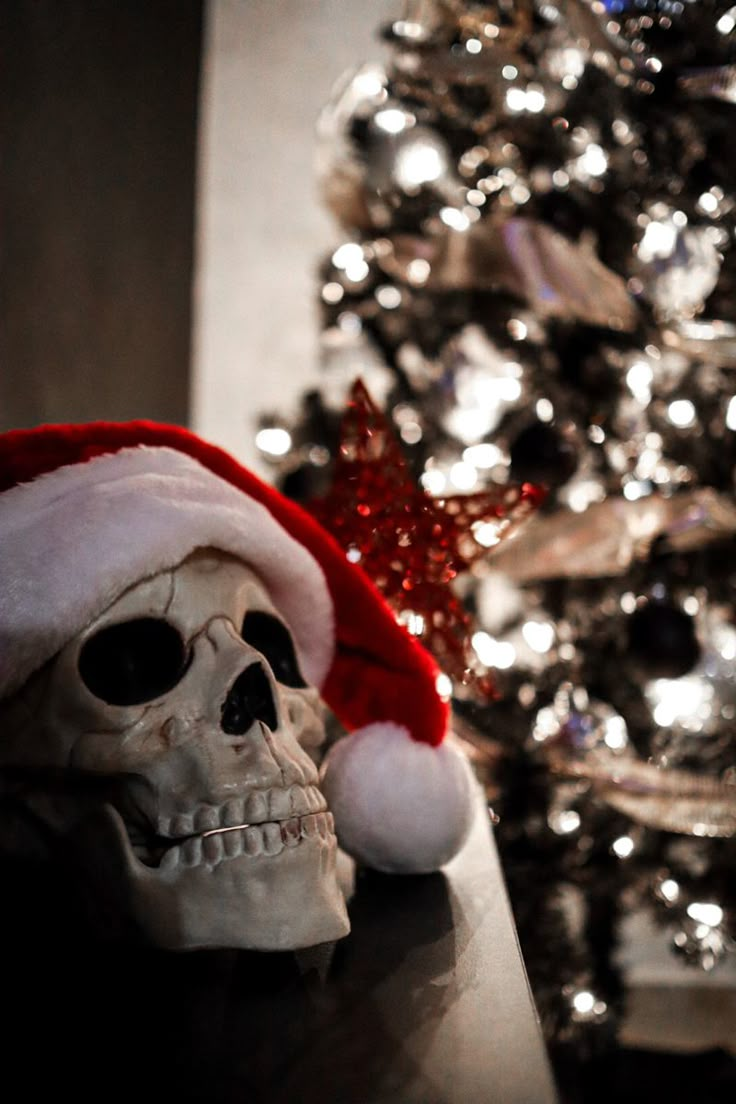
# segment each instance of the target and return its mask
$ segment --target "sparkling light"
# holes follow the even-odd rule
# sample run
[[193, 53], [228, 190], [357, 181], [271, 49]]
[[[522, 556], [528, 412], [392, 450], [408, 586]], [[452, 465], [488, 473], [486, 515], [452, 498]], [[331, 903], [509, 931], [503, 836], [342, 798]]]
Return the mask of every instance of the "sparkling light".
[[662, 727], [668, 727], [678, 723], [689, 729], [699, 730], [702, 726], [703, 713], [710, 714], [710, 702], [713, 692], [712, 685], [699, 677], [694, 676], [677, 679], [656, 679], [647, 688], [647, 695], [653, 705], [653, 717], [656, 724]]
[[601, 1017], [605, 1015], [608, 1009], [607, 1003], [587, 990], [581, 990], [574, 993], [571, 997], [571, 1002], [573, 1009], [573, 1018], [579, 1021], [592, 1021], [597, 1017]]
[[694, 902], [687, 907], [687, 913], [690, 918], [711, 928], [716, 927], [721, 924], [723, 917], [723, 909], [718, 904], [702, 902]]
[[420, 481], [425, 491], [432, 495], [439, 495], [443, 493], [446, 487], [447, 481], [446, 475], [440, 469], [432, 468], [425, 471], [422, 475]]
[[375, 296], [378, 302], [383, 308], [388, 310], [397, 308], [401, 303], [402, 298], [400, 290], [394, 286], [390, 285], [382, 285], [376, 289]]
[[620, 750], [627, 746], [628, 742], [628, 734], [626, 724], [624, 718], [618, 715], [612, 715], [607, 718], [604, 724], [604, 742], [608, 748], [615, 751]]
[[412, 610], [404, 610], [398, 617], [399, 622], [404, 625], [409, 633], [413, 636], [419, 637], [423, 634], [425, 626], [425, 619], [422, 614]]
[[[368, 274], [369, 269], [362, 246], [357, 243], [349, 242], [340, 246], [332, 256], [332, 262], [335, 267], [345, 272], [346, 278], [352, 282], [360, 282]], [[336, 288], [340, 288], [339, 284], [328, 284], [323, 290], [323, 298], [328, 302], [335, 303], [341, 300], [343, 292], [342, 288], [338, 296]], [[327, 297], [328, 287], [330, 291], [330, 298]]]
[[465, 47], [468, 52], [472, 54], [479, 54], [482, 49], [482, 44], [480, 40], [476, 38], [471, 38], [466, 41]]
[[392, 134], [399, 134], [409, 125], [414, 121], [412, 116], [407, 115], [404, 111], [396, 108], [387, 108], [376, 113], [374, 119], [377, 126], [386, 132]]
[[660, 886], [659, 889], [661, 896], [669, 903], [673, 903], [678, 899], [680, 891], [679, 885], [673, 878], [668, 878], [663, 881]]
[[491, 443], [485, 442], [472, 445], [466, 448], [463, 453], [463, 459], [477, 468], [484, 469], [489, 469], [501, 461], [502, 457], [502, 453], [499, 447]]
[[636, 475], [642, 479], [652, 479], [661, 458], [661, 454], [656, 449], [645, 448], [641, 453], [638, 460], [635, 471]]
[[344, 297], [344, 289], [338, 282], [329, 282], [322, 288], [322, 297], [325, 302], [329, 304], [336, 304]]
[[736, 27], [736, 8], [732, 8], [719, 18], [716, 24], [717, 31], [723, 35], [729, 35]]
[[653, 371], [651, 365], [645, 361], [637, 361], [632, 364], [627, 373], [626, 378], [627, 385], [636, 399], [645, 405], [651, 400], [651, 384], [653, 380]]
[[472, 527], [474, 537], [478, 544], [488, 548], [492, 547], [499, 543], [500, 537], [498, 526], [491, 522], [476, 522]]
[[521, 112], [526, 108], [527, 102], [527, 95], [525, 91], [516, 87], [514, 87], [507, 90], [506, 97], [506, 104], [510, 111], [515, 112]]
[[537, 713], [532, 733], [533, 739], [537, 742], [542, 743], [552, 737], [556, 736], [560, 730], [560, 722], [553, 707], [544, 707]]
[[526, 92], [526, 109], [532, 113], [538, 113], [542, 111], [546, 104], [546, 98], [543, 91], [539, 88], [535, 86], [530, 86]]
[[646, 496], [652, 488], [648, 482], [636, 480], [628, 480], [623, 487], [623, 495], [629, 501], [636, 501]]
[[576, 163], [579, 170], [587, 176], [596, 177], [604, 175], [608, 167], [608, 159], [602, 147], [595, 143], [590, 143], [583, 154], [578, 158]]
[[452, 434], [464, 442], [469, 442], [477, 439], [485, 435], [489, 428], [489, 419], [488, 412], [479, 405], [475, 408], [457, 407], [451, 410], [446, 417], [445, 424]]
[[555, 637], [555, 628], [553, 624], [549, 622], [531, 621], [526, 621], [522, 627], [522, 636], [531, 649], [539, 654], [544, 654], [549, 651], [554, 643]]
[[728, 661], [736, 660], [736, 629], [730, 625], [720, 625], [714, 632], [714, 642], [719, 653], [722, 658]]
[[605, 491], [601, 483], [592, 479], [582, 479], [569, 485], [567, 497], [569, 508], [576, 513], [583, 513], [593, 503], [601, 501], [605, 498]]
[[417, 285], [425, 284], [431, 272], [431, 267], [428, 261], [422, 258], [415, 258], [407, 265], [407, 277], [410, 283]]
[[521, 383], [517, 378], [507, 377], [501, 377], [494, 381], [494, 387], [488, 391], [493, 393], [496, 398], [505, 402], [513, 402], [521, 396]]
[[341, 245], [332, 255], [332, 264], [338, 269], [345, 270], [357, 264], [364, 262], [364, 253], [361, 244], [349, 242]]
[[283, 428], [277, 427], [268, 427], [260, 430], [256, 435], [255, 442], [257, 447], [263, 452], [275, 456], [283, 456], [288, 452], [292, 444], [291, 436], [288, 431]]
[[630, 857], [635, 848], [634, 840], [627, 834], [616, 839], [612, 845], [612, 849], [616, 856], [622, 859]]
[[563, 79], [567, 76], [575, 79], [582, 76], [585, 68], [585, 55], [582, 50], [575, 47], [565, 47], [554, 52], [550, 58], [552, 75], [558, 79]]
[[716, 213], [718, 209], [718, 201], [714, 195], [710, 192], [705, 192], [698, 198], [698, 205], [705, 213], [710, 214]]
[[548, 423], [552, 421], [554, 417], [554, 408], [552, 403], [549, 399], [541, 398], [536, 403], [535, 411], [538, 419], [543, 422]]
[[408, 190], [436, 180], [442, 175], [446, 168], [446, 162], [439, 149], [421, 140], [417, 140], [409, 143], [397, 153], [395, 164], [395, 175], [400, 186]]
[[731, 430], [736, 430], [736, 395], [729, 400], [726, 417], [726, 427]]
[[472, 638], [472, 645], [482, 663], [489, 667], [494, 667], [500, 669], [508, 669], [513, 665], [516, 659], [516, 650], [510, 642], [497, 640], [484, 631], [475, 632]]
[[359, 283], [369, 274], [369, 266], [366, 261], [362, 260], [345, 269], [345, 276], [350, 282]]
[[394, 22], [392, 26], [394, 31], [397, 35], [402, 37], [418, 39], [422, 37], [423, 31], [422, 25], [418, 22], [412, 21], [399, 20]]
[[624, 613], [631, 614], [636, 608], [637, 605], [635, 596], [632, 592], [628, 591], [622, 594], [620, 601], [620, 606]]
[[354, 79], [353, 86], [354, 90], [362, 97], [367, 99], [379, 96], [384, 92], [384, 78], [382, 73], [378, 70], [369, 68], [356, 75]]
[[423, 433], [421, 425], [415, 421], [409, 421], [402, 423], [400, 429], [400, 435], [403, 441], [410, 445], [416, 444], [422, 439]]
[[343, 311], [338, 317], [337, 322], [339, 329], [345, 333], [353, 335], [357, 335], [361, 333], [362, 329], [362, 322], [359, 316], [351, 311]]
[[459, 461], [453, 465], [450, 471], [450, 480], [454, 487], [461, 491], [470, 491], [476, 486], [478, 479], [477, 471], [474, 466], [463, 461]]
[[455, 208], [451, 207], [445, 207], [440, 210], [440, 219], [449, 227], [457, 231], [466, 231], [470, 225], [470, 221], [467, 215]]
[[657, 259], [665, 259], [670, 257], [675, 249], [677, 241], [677, 230], [674, 224], [655, 221], [651, 221], [647, 226], [637, 250], [639, 258], [645, 263], [649, 263]]
[[438, 694], [442, 700], [448, 700], [452, 695], [452, 683], [449, 677], [443, 673], [437, 675], [435, 686]]
[[592, 1012], [596, 1003], [594, 995], [589, 991], [583, 990], [575, 993], [572, 1002], [575, 1011], [584, 1015]]
[[518, 75], [518, 71], [516, 67], [512, 65], [508, 64], [503, 66], [502, 71], [502, 76], [507, 80], [511, 80], [515, 79]]
[[670, 403], [667, 409], [667, 415], [668, 419], [671, 423], [679, 428], [686, 428], [692, 426], [696, 420], [696, 411], [692, 402], [687, 399], [679, 399]]
[[581, 819], [579, 813], [574, 810], [563, 810], [558, 813], [549, 815], [548, 822], [553, 831], [559, 834], [569, 834], [575, 831], [580, 827]]

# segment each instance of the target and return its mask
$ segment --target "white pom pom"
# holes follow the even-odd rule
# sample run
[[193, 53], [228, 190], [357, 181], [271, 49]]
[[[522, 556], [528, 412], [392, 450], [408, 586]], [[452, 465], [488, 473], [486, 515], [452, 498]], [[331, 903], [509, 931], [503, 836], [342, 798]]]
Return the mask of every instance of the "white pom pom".
[[371, 725], [346, 737], [333, 746], [324, 764], [322, 788], [335, 819], [338, 840], [342, 848], [360, 862], [374, 869], [392, 873], [426, 873], [436, 870], [456, 854], [467, 836], [472, 818], [473, 790], [471, 770], [465, 758], [446, 742], [437, 747], [413, 740], [405, 728], [391, 723], [380, 723]]

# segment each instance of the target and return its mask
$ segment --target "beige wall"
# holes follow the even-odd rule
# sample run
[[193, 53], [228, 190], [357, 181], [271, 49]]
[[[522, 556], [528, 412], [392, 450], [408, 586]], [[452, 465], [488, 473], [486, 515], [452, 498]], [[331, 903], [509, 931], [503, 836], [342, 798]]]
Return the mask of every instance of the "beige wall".
[[339, 234], [321, 208], [313, 181], [314, 123], [335, 79], [348, 67], [384, 54], [374, 31], [400, 8], [399, 0], [211, 0], [208, 7], [202, 103], [198, 221], [198, 274], [196, 287], [193, 392], [193, 427], [257, 467], [253, 443], [253, 419], [259, 410], [289, 408], [314, 373], [317, 330], [315, 269], [319, 260]]

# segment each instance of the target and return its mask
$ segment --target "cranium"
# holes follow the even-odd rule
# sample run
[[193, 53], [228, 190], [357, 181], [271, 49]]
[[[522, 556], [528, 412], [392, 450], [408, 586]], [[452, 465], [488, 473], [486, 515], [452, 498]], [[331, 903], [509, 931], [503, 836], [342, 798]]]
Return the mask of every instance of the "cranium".
[[195, 553], [178, 566], [133, 585], [0, 707], [0, 770], [30, 824], [75, 856], [99, 883], [99, 889], [150, 943], [173, 949], [220, 946], [266, 950], [299, 948], [338, 938], [349, 931], [344, 902], [336, 880], [336, 840], [331, 816], [319, 787], [317, 764], [324, 735], [318, 691], [304, 683], [290, 634], [255, 572], [233, 557], [208, 548]]

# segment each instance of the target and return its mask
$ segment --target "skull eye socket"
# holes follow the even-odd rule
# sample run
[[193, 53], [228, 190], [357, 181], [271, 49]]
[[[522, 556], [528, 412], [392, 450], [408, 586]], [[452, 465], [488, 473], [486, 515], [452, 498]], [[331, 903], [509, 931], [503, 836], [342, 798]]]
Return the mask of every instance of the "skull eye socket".
[[246, 614], [243, 624], [242, 631], [243, 639], [265, 658], [278, 682], [290, 688], [303, 688], [307, 685], [300, 671], [291, 635], [285, 625], [273, 615], [260, 611], [251, 611]]
[[165, 621], [153, 618], [140, 618], [105, 627], [87, 640], [81, 650], [78, 665], [79, 674], [86, 687], [99, 699], [113, 706], [130, 706], [146, 703], [171, 690], [182, 678], [188, 666], [188, 659], [183, 639], [174, 627]]

